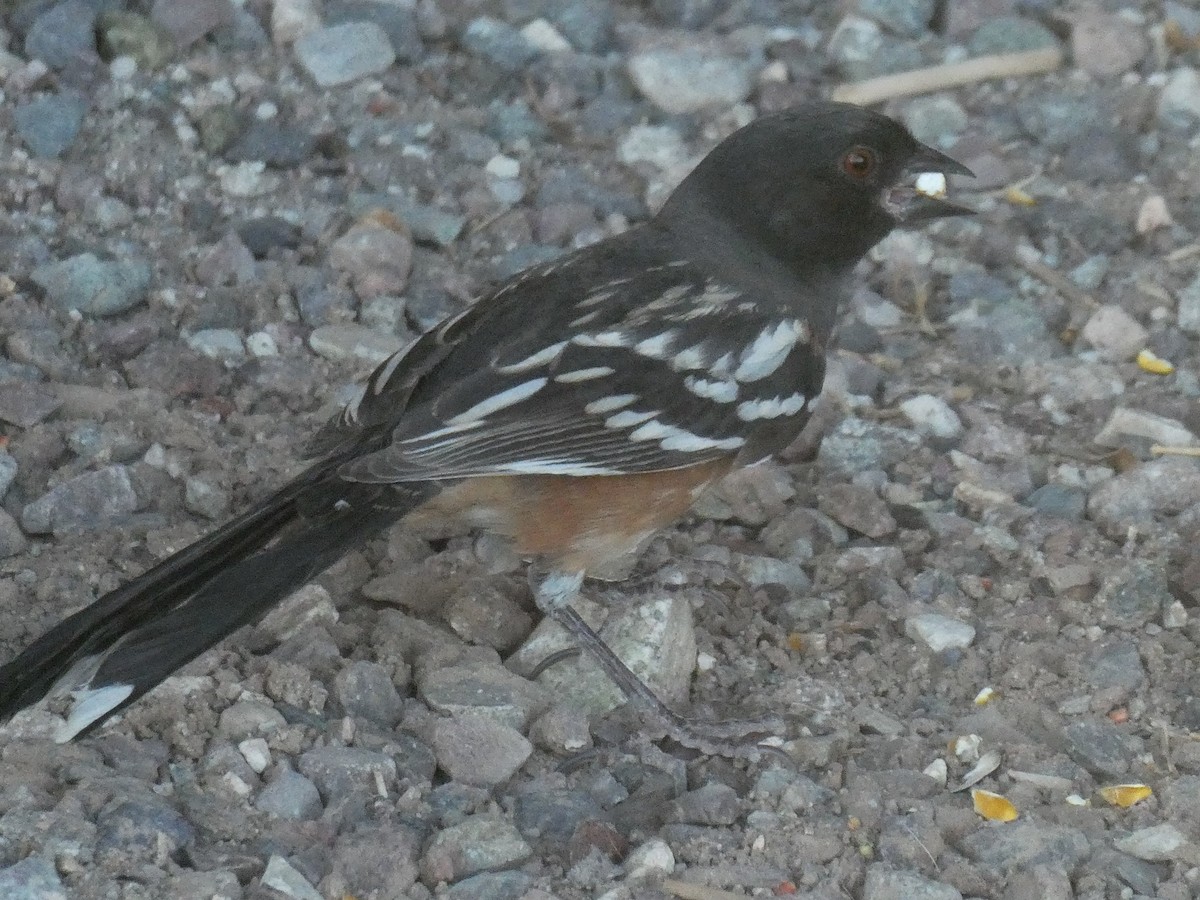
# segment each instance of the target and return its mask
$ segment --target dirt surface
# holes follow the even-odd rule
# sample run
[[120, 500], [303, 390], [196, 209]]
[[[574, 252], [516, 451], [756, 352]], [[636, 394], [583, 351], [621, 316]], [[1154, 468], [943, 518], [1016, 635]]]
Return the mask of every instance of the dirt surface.
[[353, 554], [259, 625], [238, 633], [84, 741], [53, 745], [54, 711], [37, 710], [0, 729], [0, 895], [9, 898], [667, 898], [1188, 898], [1200, 891], [1200, 711], [1196, 671], [1200, 584], [1200, 352], [1200, 12], [1190, 3], [804, 2], [492, 0], [268, 1], [7, 2], [0, 105], [0, 342], [0, 657], [7, 659], [49, 625], [194, 539], [298, 468], [305, 440], [373, 363], [507, 274], [643, 220], [702, 153], [740, 124], [852, 80], [991, 53], [1063, 47], [1060, 71], [889, 102], [882, 107], [978, 173], [950, 190], [980, 214], [891, 237], [861, 267], [861, 289], [845, 313], [820, 416], [787, 459], [736, 475], [650, 548], [630, 581], [588, 587], [609, 636], [680, 705], [707, 716], [784, 715], [787, 764], [720, 760], [642, 740], [588, 662], [570, 659], [525, 678], [557, 644], [533, 609], [520, 560], [496, 541], [465, 534], [428, 541], [399, 530]]

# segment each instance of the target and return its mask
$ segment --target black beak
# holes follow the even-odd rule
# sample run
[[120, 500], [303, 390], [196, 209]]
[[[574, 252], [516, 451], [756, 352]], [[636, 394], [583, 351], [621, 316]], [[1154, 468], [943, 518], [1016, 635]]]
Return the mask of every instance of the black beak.
[[[904, 224], [936, 218], [975, 214], [974, 210], [939, 197], [918, 192], [912, 185], [904, 184], [891, 188], [885, 195], [884, 206], [898, 223]], [[926, 145], [918, 145], [918, 149], [904, 168], [903, 175], [910, 178], [921, 173], [934, 172], [974, 177], [973, 173], [965, 166], [942, 152]]]

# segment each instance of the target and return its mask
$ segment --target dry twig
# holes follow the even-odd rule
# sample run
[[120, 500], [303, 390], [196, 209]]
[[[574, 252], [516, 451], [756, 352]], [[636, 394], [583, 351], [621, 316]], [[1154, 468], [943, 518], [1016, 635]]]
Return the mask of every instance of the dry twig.
[[831, 95], [834, 100], [865, 105], [896, 98], [932, 92], [991, 79], [1043, 74], [1057, 70], [1064, 62], [1064, 53], [1060, 47], [1052, 47], [1024, 52], [983, 56], [956, 63], [952, 63], [888, 75], [836, 87]]

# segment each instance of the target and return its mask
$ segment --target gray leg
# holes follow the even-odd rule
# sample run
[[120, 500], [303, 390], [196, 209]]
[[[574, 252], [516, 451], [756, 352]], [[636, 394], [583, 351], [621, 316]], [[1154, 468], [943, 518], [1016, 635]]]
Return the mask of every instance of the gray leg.
[[686, 718], [669, 709], [645, 683], [617, 656], [570, 603], [578, 596], [584, 573], [552, 572], [540, 577], [530, 568], [530, 579], [536, 604], [541, 612], [565, 629], [599, 664], [608, 676], [636, 706], [649, 727], [657, 732], [655, 736], [667, 736], [681, 744], [710, 755], [757, 758], [765, 751], [772, 752], [778, 748], [760, 745], [759, 741], [772, 736], [783, 727], [783, 722], [773, 717], [764, 720], [708, 722]]

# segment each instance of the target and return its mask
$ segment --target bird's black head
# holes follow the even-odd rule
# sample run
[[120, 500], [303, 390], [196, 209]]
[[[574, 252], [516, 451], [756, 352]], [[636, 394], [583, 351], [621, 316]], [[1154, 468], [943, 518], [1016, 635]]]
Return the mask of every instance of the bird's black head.
[[922, 194], [906, 182], [922, 171], [971, 175], [965, 167], [938, 151], [919, 143], [904, 127], [884, 115], [849, 104], [819, 101], [761, 118], [734, 133], [708, 154], [670, 197], [659, 218], [669, 225], [717, 217], [788, 265], [813, 263], [851, 265], [901, 223], [971, 212], [935, 196]]

